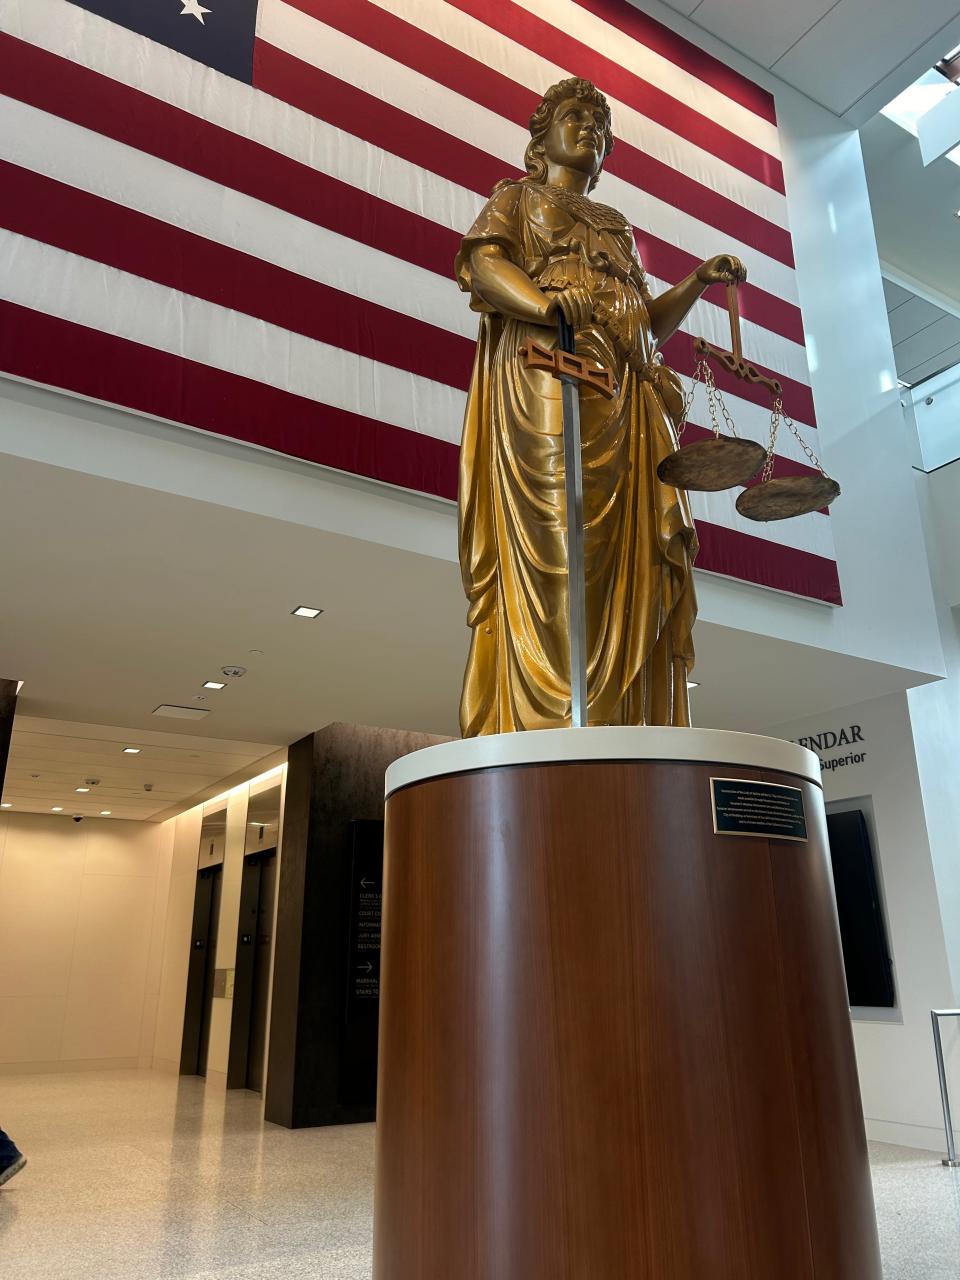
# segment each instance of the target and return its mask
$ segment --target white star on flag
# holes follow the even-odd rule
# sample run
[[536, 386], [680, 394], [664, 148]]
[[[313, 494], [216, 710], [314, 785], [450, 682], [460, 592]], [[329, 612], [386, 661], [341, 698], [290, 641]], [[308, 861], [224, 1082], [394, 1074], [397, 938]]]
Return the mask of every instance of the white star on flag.
[[205, 24], [203, 15], [211, 12], [211, 10], [202, 6], [198, 0], [180, 0], [182, 7], [181, 16], [194, 16], [201, 24]]

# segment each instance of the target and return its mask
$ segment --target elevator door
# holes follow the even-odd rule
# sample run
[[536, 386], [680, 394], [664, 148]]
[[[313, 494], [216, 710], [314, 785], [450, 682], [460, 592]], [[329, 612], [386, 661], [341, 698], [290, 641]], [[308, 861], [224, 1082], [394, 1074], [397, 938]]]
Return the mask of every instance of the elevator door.
[[261, 859], [256, 941], [255, 946], [246, 1088], [261, 1093], [263, 1089], [266, 1048], [267, 1019], [277, 867], [276, 856]]
[[255, 851], [244, 858], [237, 944], [233, 1012], [227, 1087], [249, 1089], [262, 1093], [266, 1047], [266, 1030], [276, 878], [276, 849]]
[[198, 871], [188, 974], [180, 1073], [205, 1076], [206, 1070], [216, 959], [217, 935], [222, 877], [222, 867], [217, 865]]

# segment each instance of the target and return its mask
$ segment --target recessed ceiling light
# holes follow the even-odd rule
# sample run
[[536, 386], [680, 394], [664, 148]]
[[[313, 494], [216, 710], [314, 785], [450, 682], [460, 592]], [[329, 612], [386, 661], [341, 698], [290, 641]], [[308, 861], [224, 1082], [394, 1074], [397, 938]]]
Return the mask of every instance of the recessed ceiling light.
[[206, 689], [216, 690], [220, 690], [226, 687], [225, 682], [220, 682], [209, 680], [204, 682], [202, 687]]
[[104, 811], [100, 811], [100, 816], [111, 816], [111, 811], [107, 810], [102, 810]]
[[303, 605], [299, 605], [292, 612], [293, 616], [308, 618], [313, 619], [321, 615], [323, 611], [322, 609]]
[[75, 789], [77, 793], [86, 793], [90, 791], [90, 788], [86, 786], [82, 786]]
[[53, 806], [51, 811], [54, 812], [61, 812], [63, 811], [63, 807], [61, 806]]
[[135, 747], [123, 747], [123, 753], [128, 754], [137, 754], [141, 752], [141, 748]]
[[3, 802], [0, 806], [0, 808], [4, 808], [7, 809], [13, 807], [11, 802]]

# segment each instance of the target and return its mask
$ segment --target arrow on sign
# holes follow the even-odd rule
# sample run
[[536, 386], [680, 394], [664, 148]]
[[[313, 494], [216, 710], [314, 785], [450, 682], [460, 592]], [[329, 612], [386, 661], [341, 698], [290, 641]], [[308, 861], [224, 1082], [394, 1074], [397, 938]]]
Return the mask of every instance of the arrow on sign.
[[369, 962], [365, 965], [358, 965], [358, 970], [364, 971], [368, 973], [372, 972], [373, 965]]
[[360, 883], [361, 887], [365, 888], [377, 882], [368, 879], [362, 878]]

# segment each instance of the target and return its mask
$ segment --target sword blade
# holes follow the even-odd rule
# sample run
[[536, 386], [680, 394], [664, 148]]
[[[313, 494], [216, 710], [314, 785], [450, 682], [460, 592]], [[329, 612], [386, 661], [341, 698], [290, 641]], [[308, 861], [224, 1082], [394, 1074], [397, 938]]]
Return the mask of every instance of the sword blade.
[[[568, 613], [571, 685], [571, 727], [584, 727], [588, 724], [585, 576], [584, 555], [583, 500], [579, 388], [575, 381], [561, 376], [565, 480], [565, 499], [568, 565]], [[561, 321], [561, 346], [572, 351], [572, 332], [569, 337], [570, 347], [564, 344], [566, 325]]]

